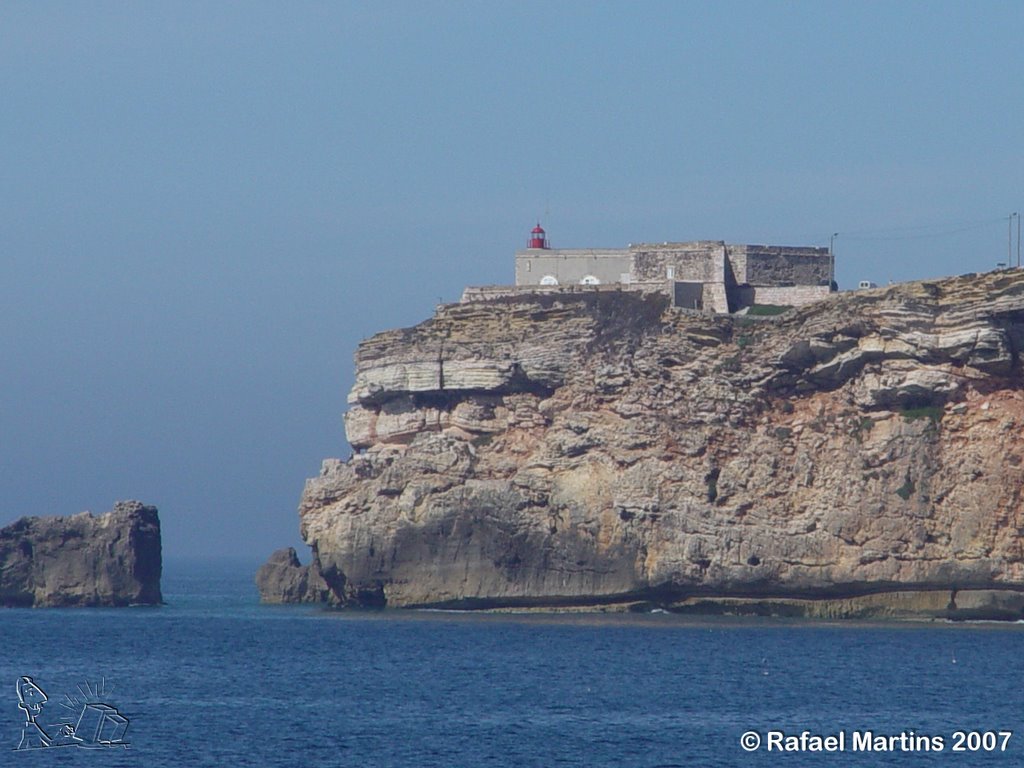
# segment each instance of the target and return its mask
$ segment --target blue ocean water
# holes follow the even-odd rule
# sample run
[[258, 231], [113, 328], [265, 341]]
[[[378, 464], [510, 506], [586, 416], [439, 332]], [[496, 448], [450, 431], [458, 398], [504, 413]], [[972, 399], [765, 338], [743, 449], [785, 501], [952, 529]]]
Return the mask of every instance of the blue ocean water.
[[[669, 615], [508, 616], [420, 612], [336, 613], [309, 607], [261, 607], [251, 580], [255, 564], [171, 563], [165, 566], [165, 607], [111, 610], [3, 610], [0, 620], [0, 765], [289, 766], [496, 766], [598, 766], [897, 765], [1024, 765], [1024, 693], [1020, 682], [1024, 625], [910, 625], [686, 619]], [[47, 714], [68, 694], [80, 705], [86, 689], [104, 686], [104, 699], [129, 719], [128, 748], [15, 750], [26, 718], [17, 707], [16, 682], [21, 675], [30, 675], [48, 694]], [[751, 729], [764, 739], [768, 730], [848, 735], [844, 754], [786, 753], [742, 750], [739, 737]], [[880, 735], [914, 734], [944, 737], [943, 752], [851, 752], [850, 733], [869, 729]], [[1004, 752], [952, 752], [952, 735], [956, 730], [1013, 731]]]

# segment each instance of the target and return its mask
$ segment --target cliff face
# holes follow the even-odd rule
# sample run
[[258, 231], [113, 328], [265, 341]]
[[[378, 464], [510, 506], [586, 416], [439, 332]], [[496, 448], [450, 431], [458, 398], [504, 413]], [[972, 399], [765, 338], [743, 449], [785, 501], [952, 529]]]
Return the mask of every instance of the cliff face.
[[340, 603], [467, 607], [590, 605], [645, 601], [677, 609], [750, 610], [831, 615], [1020, 615], [1024, 604], [1021, 494], [1024, 410], [1019, 352], [1024, 346], [1024, 272], [1006, 271], [839, 295], [777, 318], [709, 317], [671, 310], [662, 299], [612, 291], [572, 297], [538, 296], [440, 308], [434, 318], [414, 328], [385, 332], [363, 342], [356, 355], [357, 375], [345, 421], [348, 439], [360, 452], [348, 461], [326, 460], [320, 476], [308, 481], [300, 506], [301, 530], [331, 591]]
[[162, 603], [160, 580], [162, 567], [160, 525], [156, 508], [134, 501], [118, 502], [112, 511], [95, 517], [88, 512], [66, 517], [25, 517], [0, 530], [0, 606], [119, 606]]

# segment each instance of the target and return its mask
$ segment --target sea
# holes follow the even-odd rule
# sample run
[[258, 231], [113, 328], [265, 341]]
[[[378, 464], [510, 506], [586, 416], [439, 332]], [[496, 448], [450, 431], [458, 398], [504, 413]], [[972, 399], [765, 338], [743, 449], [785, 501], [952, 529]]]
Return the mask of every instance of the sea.
[[[683, 617], [664, 613], [525, 615], [414, 611], [337, 612], [311, 606], [261, 606], [252, 579], [257, 563], [165, 562], [163, 607], [116, 609], [7, 609], [0, 611], [0, 766], [377, 766], [496, 768], [528, 766], [877, 766], [881, 765], [1024, 766], [1024, 624], [877, 623]], [[19, 686], [26, 676], [47, 697], [32, 721], [52, 737], [64, 723], [85, 740], [17, 750], [28, 725], [26, 710], [19, 708]]]

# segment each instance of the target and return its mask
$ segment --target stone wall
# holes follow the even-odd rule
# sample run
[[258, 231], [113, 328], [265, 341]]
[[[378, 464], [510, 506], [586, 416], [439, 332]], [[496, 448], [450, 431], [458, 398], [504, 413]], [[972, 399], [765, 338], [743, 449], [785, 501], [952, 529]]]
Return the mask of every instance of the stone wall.
[[550, 286], [533, 285], [499, 286], [469, 286], [464, 289], [459, 303], [483, 302], [496, 299], [513, 298], [531, 295], [544, 295], [549, 294], [568, 295], [603, 292], [626, 291], [648, 293], [665, 293], [667, 290], [665, 281], [645, 282], [614, 283], [595, 285], [585, 285], [573, 283]]
[[631, 246], [630, 251], [632, 258], [632, 272], [634, 279], [642, 281], [671, 280], [704, 282], [702, 283], [724, 282], [725, 246], [723, 242], [709, 241], [700, 241], [687, 243], [668, 243], [660, 245], [646, 244]]
[[629, 252], [625, 250], [603, 249], [563, 249], [555, 250], [530, 249], [516, 252], [515, 285], [539, 285], [546, 275], [557, 280], [559, 285], [578, 284], [585, 278], [595, 278], [602, 284], [622, 282], [623, 275], [630, 275], [631, 263]]
[[[496, 286], [465, 289], [462, 303], [521, 295], [524, 290], [531, 292], [561, 290], [576, 287], [592, 291], [593, 285], [581, 285], [581, 281], [596, 282], [600, 287], [664, 291], [674, 298], [673, 282], [701, 283], [703, 310], [724, 313], [755, 303], [796, 305], [805, 304], [827, 296], [832, 270], [831, 256], [826, 248], [753, 245], [728, 245], [721, 241], [694, 241], [692, 242], [632, 245], [626, 250], [604, 249], [529, 249], [516, 252], [516, 287]], [[757, 295], [747, 286], [784, 289], [782, 293], [762, 292]], [[541, 285], [545, 277], [558, 282], [553, 285]]]
[[801, 306], [826, 298], [831, 294], [829, 286], [743, 286], [736, 289], [734, 294], [738, 308], [754, 305]]
[[778, 246], [740, 245], [729, 245], [727, 250], [737, 284], [766, 285], [828, 285], [831, 279], [831, 259], [827, 248], [813, 248]]
[[715, 282], [713, 283], [705, 283], [703, 293], [703, 306], [704, 310], [724, 314], [730, 311], [727, 288], [723, 282]]

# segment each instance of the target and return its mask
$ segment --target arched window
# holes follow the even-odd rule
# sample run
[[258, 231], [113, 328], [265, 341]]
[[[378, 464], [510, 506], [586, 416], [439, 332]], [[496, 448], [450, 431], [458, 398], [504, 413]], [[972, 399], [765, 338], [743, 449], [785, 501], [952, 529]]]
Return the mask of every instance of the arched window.
[[600, 280], [596, 277], [592, 275], [586, 275], [580, 280], [580, 284], [585, 285], [600, 285]]
[[551, 286], [558, 285], [558, 279], [552, 275], [544, 275], [540, 281], [540, 285]]

